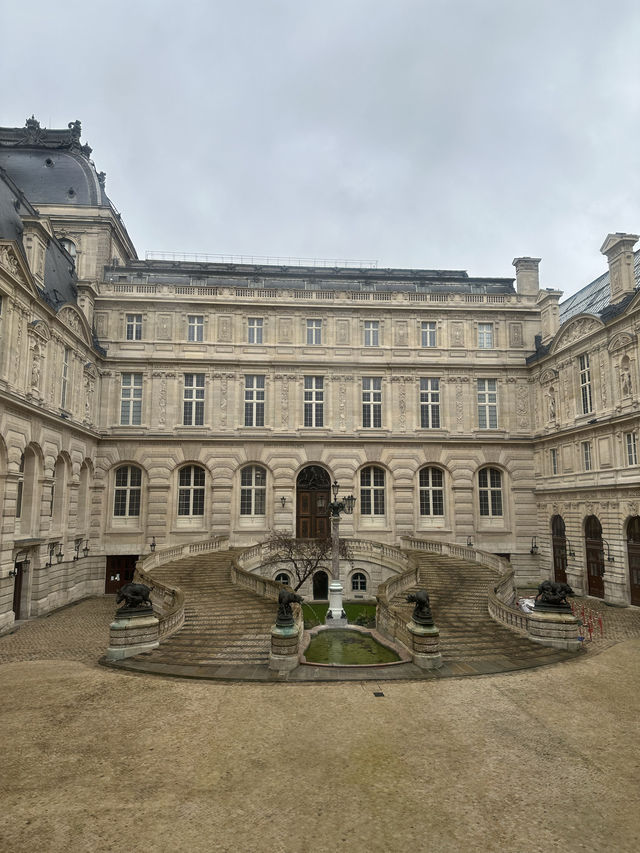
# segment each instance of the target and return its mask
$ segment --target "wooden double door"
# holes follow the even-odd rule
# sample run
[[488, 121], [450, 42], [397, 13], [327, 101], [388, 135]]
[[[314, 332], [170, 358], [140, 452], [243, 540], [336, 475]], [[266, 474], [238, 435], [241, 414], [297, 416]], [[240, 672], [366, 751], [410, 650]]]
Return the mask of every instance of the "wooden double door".
[[604, 550], [602, 536], [602, 528], [598, 519], [594, 516], [589, 516], [585, 524], [585, 545], [587, 572], [588, 594], [595, 597], [604, 598], [604, 576], [605, 572], [604, 557]]
[[133, 577], [135, 569], [135, 565], [138, 559], [138, 555], [108, 555], [106, 559], [105, 594], [115, 594], [125, 584], [133, 581]]
[[627, 548], [630, 584], [630, 603], [636, 606], [640, 606], [640, 516], [635, 516], [629, 520], [627, 528]]
[[328, 511], [331, 492], [329, 474], [319, 466], [308, 466], [298, 474], [296, 485], [296, 538], [328, 538], [330, 534], [330, 525]]
[[567, 543], [565, 533], [565, 525], [561, 516], [557, 515], [552, 518], [552, 536], [553, 558], [554, 580], [559, 583], [567, 583], [567, 576], [566, 572], [567, 566]]
[[23, 583], [25, 572], [25, 568], [23, 562], [16, 562], [14, 568], [16, 573], [14, 577], [13, 600], [12, 607], [14, 614], [14, 618], [17, 622], [21, 617], [21, 607]]

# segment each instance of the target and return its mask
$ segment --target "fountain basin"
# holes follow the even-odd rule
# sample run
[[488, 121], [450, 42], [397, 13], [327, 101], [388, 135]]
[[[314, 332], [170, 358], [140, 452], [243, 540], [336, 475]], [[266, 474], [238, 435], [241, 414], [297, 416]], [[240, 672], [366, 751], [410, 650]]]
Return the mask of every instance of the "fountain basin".
[[301, 659], [301, 663], [316, 666], [380, 667], [401, 664], [411, 660], [409, 655], [377, 632], [357, 626], [350, 626], [346, 628], [330, 628], [320, 626], [305, 634], [306, 643]]

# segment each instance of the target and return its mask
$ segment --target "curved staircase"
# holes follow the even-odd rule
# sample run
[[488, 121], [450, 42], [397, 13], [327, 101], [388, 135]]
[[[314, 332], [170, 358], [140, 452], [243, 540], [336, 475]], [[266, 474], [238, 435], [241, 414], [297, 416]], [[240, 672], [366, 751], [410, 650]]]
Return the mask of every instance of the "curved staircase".
[[498, 577], [494, 570], [472, 561], [420, 551], [411, 551], [419, 566], [419, 585], [392, 599], [391, 608], [409, 621], [414, 606], [405, 602], [405, 596], [419, 587], [425, 588], [429, 594], [432, 613], [440, 634], [440, 651], [445, 662], [484, 659], [488, 659], [496, 663], [501, 659], [523, 666], [544, 664], [546, 658], [557, 658], [558, 651], [534, 642], [498, 624], [489, 616], [487, 608], [488, 590]]
[[233, 584], [230, 575], [231, 564], [236, 551], [225, 551], [194, 556], [165, 564], [153, 569], [152, 576], [161, 581], [181, 588], [185, 596], [185, 619], [183, 627], [154, 650], [144, 655], [145, 660], [171, 665], [267, 664], [270, 646], [270, 629], [275, 620], [277, 606], [275, 602], [263, 599]]

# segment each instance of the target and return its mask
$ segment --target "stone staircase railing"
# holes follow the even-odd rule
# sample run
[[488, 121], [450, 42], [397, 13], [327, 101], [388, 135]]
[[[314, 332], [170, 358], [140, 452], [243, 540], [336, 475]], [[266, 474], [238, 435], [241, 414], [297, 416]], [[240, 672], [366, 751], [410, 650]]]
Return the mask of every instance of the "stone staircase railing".
[[508, 569], [499, 579], [496, 585], [489, 591], [488, 600], [488, 612], [493, 620], [519, 633], [528, 634], [529, 623], [528, 616], [519, 609], [516, 602], [517, 594], [514, 578], [515, 574], [513, 569]]
[[[240, 563], [247, 553], [245, 551], [233, 560], [231, 568], [231, 582], [261, 597], [271, 599], [277, 601], [279, 593], [283, 588], [282, 584], [273, 580], [261, 576], [248, 571], [241, 567]], [[254, 547], [247, 550], [253, 551]], [[275, 620], [275, 610], [274, 612], [274, 622]]]
[[183, 557], [220, 550], [225, 550], [229, 548], [229, 540], [227, 536], [219, 536], [201, 541], [168, 547], [145, 556], [138, 561], [138, 565], [147, 572], [157, 567], [166, 563], [181, 559]]
[[501, 575], [510, 570], [510, 565], [508, 561], [492, 553], [483, 551], [472, 546], [464, 546], [456, 544], [429, 540], [406, 536], [400, 537], [403, 549], [412, 550], [421, 550], [450, 556], [479, 563], [495, 570]]
[[413, 646], [413, 641], [406, 624], [406, 619], [401, 617], [390, 609], [390, 602], [395, 596], [419, 584], [419, 568], [409, 555], [402, 554], [406, 567], [405, 571], [389, 579], [378, 587], [376, 598], [377, 602], [376, 613], [376, 626], [381, 633], [400, 642], [411, 652]]
[[178, 631], [184, 623], [184, 594], [180, 588], [171, 586], [153, 578], [146, 570], [142, 568], [138, 560], [134, 574], [134, 582], [143, 583], [151, 588], [150, 598], [153, 606], [154, 614], [158, 620], [158, 631], [157, 640], [162, 641]]

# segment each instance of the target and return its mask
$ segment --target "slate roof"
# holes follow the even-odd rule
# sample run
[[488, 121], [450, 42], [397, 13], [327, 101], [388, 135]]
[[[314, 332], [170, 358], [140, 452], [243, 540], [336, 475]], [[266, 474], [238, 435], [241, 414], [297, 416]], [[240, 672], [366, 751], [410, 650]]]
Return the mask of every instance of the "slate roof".
[[[581, 313], [591, 313], [599, 316], [609, 305], [610, 299], [610, 274], [608, 269], [603, 274], [559, 305], [561, 324]], [[635, 251], [634, 256], [634, 271], [637, 289], [640, 285], [640, 251]], [[607, 316], [611, 316], [610, 310]]]

